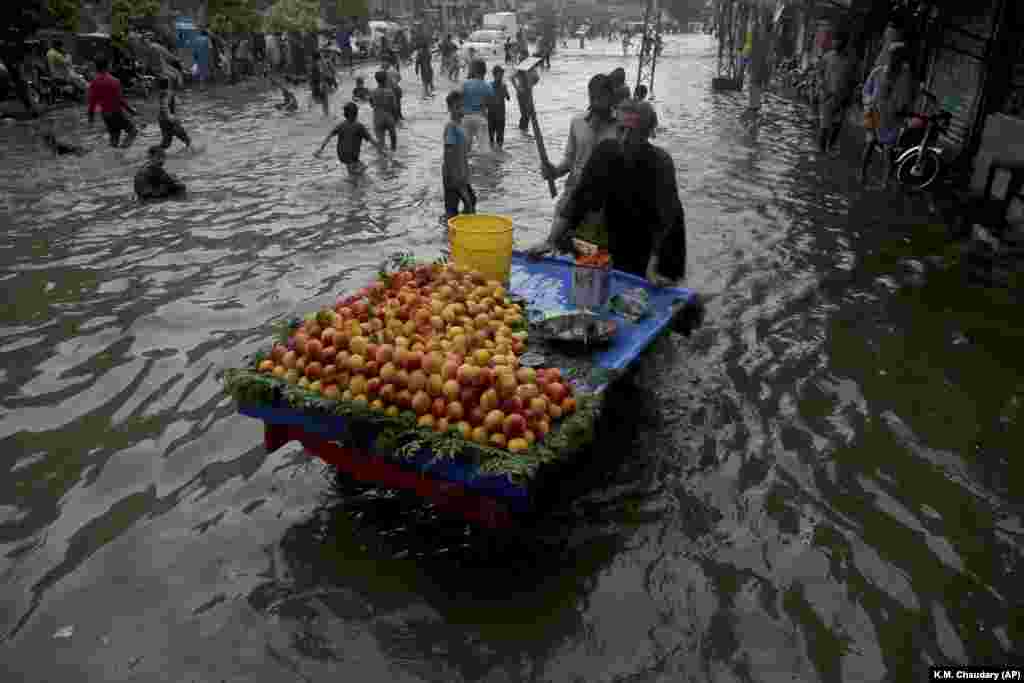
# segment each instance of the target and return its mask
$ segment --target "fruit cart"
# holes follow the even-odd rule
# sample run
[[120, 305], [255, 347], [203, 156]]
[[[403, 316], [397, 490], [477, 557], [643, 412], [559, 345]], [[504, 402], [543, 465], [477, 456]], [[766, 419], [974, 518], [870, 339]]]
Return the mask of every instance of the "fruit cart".
[[[536, 474], [549, 466], [577, 459], [590, 445], [604, 390], [617, 373], [624, 371], [670, 324], [680, 308], [697, 300], [687, 289], [654, 289], [642, 278], [611, 270], [610, 296], [643, 290], [648, 312], [641, 319], [626, 318], [606, 308], [595, 313], [604, 320], [614, 320], [615, 335], [606, 345], [570, 354], [556, 344], [534, 341], [529, 317], [572, 310], [574, 262], [564, 257], [531, 260], [514, 252], [506, 293], [495, 281], [475, 286], [466, 278], [463, 287], [465, 305], [447, 303], [459, 297], [459, 278], [444, 265], [407, 265], [359, 293], [338, 302], [336, 308], [285, 330], [270, 357], [258, 357], [247, 369], [227, 371], [226, 389], [237, 400], [240, 413], [264, 421], [264, 446], [271, 452], [293, 441], [349, 477], [388, 488], [409, 491], [447, 512], [488, 528], [506, 528], [534, 510]], [[475, 325], [471, 313], [489, 305], [499, 312], [477, 313], [476, 330], [468, 339], [461, 325]], [[383, 343], [370, 345], [356, 337], [342, 338], [347, 328]], [[300, 350], [309, 362], [296, 373]], [[401, 337], [418, 326], [424, 336]], [[325, 367], [314, 360], [321, 357], [334, 364]], [[530, 370], [527, 362], [548, 367]], [[448, 358], [439, 369], [438, 358]]]

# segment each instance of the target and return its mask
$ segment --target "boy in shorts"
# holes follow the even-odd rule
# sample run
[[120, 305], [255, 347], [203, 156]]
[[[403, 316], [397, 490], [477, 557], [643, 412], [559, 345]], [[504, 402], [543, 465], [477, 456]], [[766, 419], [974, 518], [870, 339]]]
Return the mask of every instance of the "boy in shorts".
[[356, 86], [352, 92], [352, 101], [368, 101], [371, 93], [369, 89], [365, 87], [365, 79], [361, 76], [356, 78]]
[[161, 147], [166, 150], [170, 147], [175, 137], [181, 140], [187, 148], [191, 147], [190, 139], [176, 116], [176, 96], [170, 90], [170, 80], [164, 76], [159, 83], [160, 92], [159, 99], [159, 110], [158, 121], [162, 135]]
[[386, 72], [378, 71], [375, 75], [375, 79], [378, 85], [370, 94], [370, 101], [374, 114], [374, 131], [380, 144], [383, 145], [385, 133], [390, 139], [391, 150], [395, 152], [397, 145], [396, 123], [397, 119], [397, 102], [394, 91], [388, 86]]
[[450, 218], [460, 213], [459, 208], [461, 202], [463, 209], [462, 213], [473, 214], [476, 209], [476, 195], [469, 182], [468, 149], [469, 149], [467, 133], [462, 124], [464, 114], [463, 105], [463, 94], [459, 91], [453, 91], [447, 96], [446, 101], [450, 115], [450, 121], [446, 124], [443, 135], [444, 147], [442, 173], [446, 218]]
[[340, 163], [346, 167], [350, 175], [359, 175], [365, 170], [365, 166], [360, 160], [361, 143], [365, 140], [374, 145], [380, 154], [386, 154], [384, 147], [379, 141], [373, 138], [365, 125], [358, 121], [358, 106], [353, 102], [349, 102], [343, 107], [344, 120], [340, 123], [330, 132], [314, 155], [318, 157], [332, 137], [338, 136], [337, 152]]

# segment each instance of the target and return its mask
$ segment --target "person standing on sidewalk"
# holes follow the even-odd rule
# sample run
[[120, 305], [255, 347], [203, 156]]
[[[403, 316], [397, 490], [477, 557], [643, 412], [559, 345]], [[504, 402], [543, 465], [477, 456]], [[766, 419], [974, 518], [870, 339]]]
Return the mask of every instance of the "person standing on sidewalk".
[[836, 145], [853, 92], [854, 85], [852, 81], [853, 64], [847, 52], [848, 38], [845, 34], [836, 34], [832, 46], [820, 59], [817, 66], [817, 76], [820, 87], [819, 114], [819, 137], [818, 142], [820, 151], [834, 157], [839, 155]]
[[128, 148], [138, 135], [134, 122], [124, 113], [127, 111], [134, 115], [136, 111], [124, 99], [121, 82], [109, 73], [107, 60], [101, 57], [96, 60], [96, 77], [89, 83], [87, 113], [90, 124], [94, 121], [95, 111], [100, 111], [109, 134], [111, 147], [119, 147], [121, 132], [127, 133], [122, 147]]
[[916, 96], [916, 88], [909, 62], [909, 56], [904, 46], [898, 43], [891, 45], [886, 63], [875, 68], [866, 81], [862, 92], [865, 114], [866, 140], [859, 177], [861, 184], [865, 184], [868, 169], [876, 146], [881, 147], [883, 162], [883, 190], [888, 188], [891, 171], [893, 147], [897, 141], [902, 127]]

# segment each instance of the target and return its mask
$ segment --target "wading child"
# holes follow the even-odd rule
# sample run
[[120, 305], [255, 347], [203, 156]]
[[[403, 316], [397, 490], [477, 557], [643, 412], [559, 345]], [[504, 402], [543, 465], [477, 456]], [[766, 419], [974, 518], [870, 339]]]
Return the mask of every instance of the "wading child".
[[396, 151], [397, 143], [396, 123], [397, 117], [396, 113], [397, 107], [395, 94], [387, 84], [387, 74], [383, 71], [378, 71], [375, 75], [375, 79], [378, 85], [370, 94], [370, 100], [374, 115], [373, 121], [374, 125], [374, 131], [378, 141], [383, 145], [385, 134], [389, 136], [392, 151]]
[[164, 168], [164, 164], [166, 157], [164, 149], [159, 145], [148, 148], [148, 161], [137, 173], [134, 179], [134, 187], [136, 195], [143, 200], [176, 197], [183, 195], [186, 191], [184, 183], [168, 173]]
[[503, 149], [506, 122], [506, 101], [511, 99], [506, 85], [503, 80], [504, 69], [497, 65], [492, 68], [493, 77], [492, 88], [494, 93], [487, 103], [487, 119], [489, 140], [492, 148]]
[[394, 114], [396, 122], [405, 120], [401, 109], [403, 92], [399, 84], [401, 80], [401, 76], [396, 67], [393, 70], [390, 63], [385, 63], [382, 68], [387, 77], [387, 84], [394, 94], [395, 98], [395, 109]]
[[318, 157], [332, 137], [338, 136], [337, 153], [340, 163], [346, 167], [350, 175], [359, 175], [365, 170], [365, 166], [360, 160], [361, 145], [364, 140], [372, 143], [380, 154], [386, 154], [383, 145], [372, 137], [365, 125], [357, 120], [358, 114], [358, 106], [352, 102], [348, 102], [344, 107], [343, 111], [345, 120], [337, 125], [328, 135], [314, 155]]
[[352, 92], [352, 97], [353, 101], [368, 101], [370, 98], [371, 92], [365, 85], [365, 79], [361, 76], [356, 78], [356, 86]]
[[171, 146], [174, 138], [179, 138], [189, 149], [191, 146], [190, 139], [176, 116], [176, 96], [170, 89], [170, 80], [165, 77], [160, 79], [159, 111], [158, 120], [162, 135], [161, 147], [166, 150]]
[[470, 63], [468, 80], [464, 81], [462, 88], [464, 117], [463, 125], [468, 137], [468, 151], [471, 151], [478, 138], [482, 136], [487, 125], [486, 110], [488, 101], [494, 97], [494, 91], [491, 85], [484, 80], [486, 76], [486, 65], [483, 60], [475, 59]]
[[282, 94], [283, 100], [282, 102], [275, 105], [276, 109], [291, 112], [297, 111], [299, 105], [297, 99], [291, 90], [286, 87], [284, 83], [277, 79], [272, 79], [272, 83], [279, 88]]
[[446, 124], [443, 135], [444, 148], [442, 173], [446, 219], [459, 214], [460, 202], [463, 208], [462, 213], [472, 214], [476, 212], [476, 195], [469, 182], [468, 151], [467, 133], [462, 126], [464, 114], [462, 92], [454, 91], [447, 96], [446, 101], [451, 120]]

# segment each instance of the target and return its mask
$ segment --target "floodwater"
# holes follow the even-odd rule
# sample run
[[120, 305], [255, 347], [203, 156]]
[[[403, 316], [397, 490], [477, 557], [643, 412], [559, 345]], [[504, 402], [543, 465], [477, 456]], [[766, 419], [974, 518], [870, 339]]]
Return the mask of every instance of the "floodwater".
[[[656, 141], [673, 154], [688, 218], [691, 286], [709, 297], [707, 324], [690, 339], [666, 336], [643, 359], [635, 376], [610, 398], [614, 419], [593, 458], [607, 467], [567, 484], [566, 502], [526, 538], [491, 539], [402, 496], [339, 482], [294, 444], [267, 455], [259, 422], [236, 415], [215, 374], [269, 343], [273, 320], [320, 306], [368, 279], [384, 256], [402, 249], [433, 257], [443, 245], [439, 167], [444, 91], [427, 102], [406, 82], [407, 125], [394, 161], [381, 164], [367, 147], [368, 177], [353, 184], [329, 153], [311, 158], [328, 127], [317, 111], [285, 116], [272, 107], [279, 97], [257, 82], [182, 98], [183, 117], [200, 150], [172, 149], [167, 166], [190, 185], [189, 201], [141, 206], [131, 199], [130, 177], [158, 133], [153, 123], [129, 152], [110, 151], [80, 113], [63, 112], [64, 130], [100, 147], [88, 158], [59, 163], [41, 155], [24, 123], [1, 128], [0, 381], [0, 667], [11, 681], [455, 681], [921, 681], [930, 663], [1004, 663], [1024, 649], [1019, 496], [1022, 382], [1018, 309], [919, 255], [944, 243], [939, 229], [916, 219], [913, 199], [856, 193], [847, 165], [816, 160], [804, 107], [770, 97], [758, 131], [741, 126], [742, 96], [710, 93], [715, 47], [706, 36], [671, 37], [657, 72], [656, 103], [663, 127]], [[514, 216], [521, 246], [543, 237], [552, 210], [530, 141], [519, 134], [512, 102], [506, 155], [481, 154], [472, 160], [481, 209]], [[582, 109], [588, 75], [636, 63], [601, 41], [563, 51], [537, 89], [540, 116], [553, 157], [562, 151], [570, 115]]]

